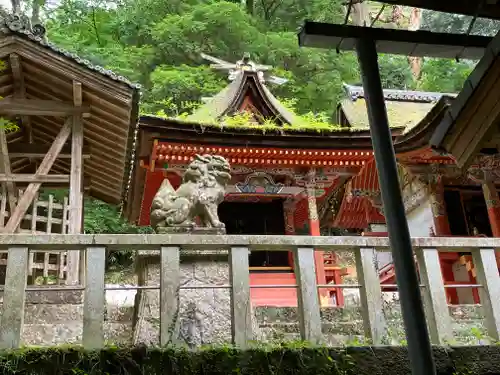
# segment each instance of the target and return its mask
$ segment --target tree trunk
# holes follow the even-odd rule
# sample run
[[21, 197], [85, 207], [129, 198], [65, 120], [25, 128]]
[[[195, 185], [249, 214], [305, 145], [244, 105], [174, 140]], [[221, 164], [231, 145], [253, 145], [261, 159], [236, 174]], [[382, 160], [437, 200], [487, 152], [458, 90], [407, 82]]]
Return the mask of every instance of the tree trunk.
[[[422, 13], [421, 9], [417, 8], [412, 8], [410, 15], [409, 25], [408, 30], [412, 31], [416, 31], [420, 29], [422, 20]], [[423, 59], [420, 57], [409, 56], [408, 59], [410, 66], [411, 71], [415, 81], [419, 81], [421, 74], [421, 70]]]
[[246, 10], [249, 15], [254, 15], [254, 0], [246, 0], [245, 2], [246, 6]]
[[364, 0], [360, 0], [359, 2], [353, 4], [351, 8], [351, 16], [352, 22], [354, 25], [361, 26], [370, 26], [371, 23], [370, 16], [367, 5], [362, 1]]
[[41, 8], [44, 3], [44, 1], [42, 0], [33, 0], [32, 7], [31, 24], [34, 25], [39, 24], [40, 22], [40, 12]]
[[21, 8], [20, 4], [20, 0], [11, 0], [12, 8], [13, 13], [20, 13]]

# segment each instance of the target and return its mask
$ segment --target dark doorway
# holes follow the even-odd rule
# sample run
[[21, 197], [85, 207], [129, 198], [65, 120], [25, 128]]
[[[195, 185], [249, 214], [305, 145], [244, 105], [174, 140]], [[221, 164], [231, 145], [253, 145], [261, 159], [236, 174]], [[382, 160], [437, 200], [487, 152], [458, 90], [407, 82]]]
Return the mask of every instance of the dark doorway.
[[[254, 203], [238, 202], [224, 202], [220, 204], [218, 210], [220, 220], [225, 223], [227, 234], [277, 235], [281, 235], [285, 234], [285, 229], [283, 203], [282, 199], [278, 199], [270, 202], [258, 202]], [[253, 251], [249, 257], [250, 267], [289, 267], [289, 259], [288, 252], [284, 251]]]
[[492, 233], [485, 200], [481, 189], [451, 189], [445, 191], [445, 200], [449, 223], [452, 235], [461, 236], [469, 236], [482, 235], [491, 237]]

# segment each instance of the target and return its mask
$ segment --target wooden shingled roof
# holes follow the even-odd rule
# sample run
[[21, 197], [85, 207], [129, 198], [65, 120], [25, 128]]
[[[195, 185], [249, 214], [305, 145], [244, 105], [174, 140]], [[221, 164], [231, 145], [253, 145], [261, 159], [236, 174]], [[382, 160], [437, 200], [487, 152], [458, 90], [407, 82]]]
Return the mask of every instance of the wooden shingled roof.
[[300, 121], [293, 113], [282, 105], [279, 101], [259, 79], [257, 72], [249, 71], [242, 71], [234, 80], [216, 95], [206, 101], [207, 102], [185, 119], [189, 121], [219, 122], [224, 116], [236, 114], [242, 106], [244, 101], [249, 99], [254, 107], [254, 111], [260, 114], [264, 118], [272, 118], [279, 124], [295, 125]]
[[[4, 15], [0, 22], [0, 58], [5, 64], [5, 68], [0, 71], [0, 96], [7, 98], [12, 97], [52, 101], [73, 102], [73, 82], [81, 83], [83, 105], [90, 107], [90, 113], [83, 118], [84, 138], [84, 153], [89, 154], [84, 163], [84, 175], [90, 179], [89, 194], [108, 203], [118, 204], [122, 202], [129, 180], [131, 159], [138, 114], [139, 87], [126, 79], [62, 49], [47, 41], [43, 27], [36, 25], [32, 29], [23, 16]], [[64, 116], [44, 116], [39, 113], [37, 115], [18, 117], [12, 116], [21, 127], [18, 131], [7, 135], [9, 154], [15, 153], [16, 157], [12, 159], [12, 173], [27, 173], [34, 168], [34, 159], [22, 156], [35, 148], [42, 150], [45, 144], [48, 148], [64, 124]], [[52, 173], [69, 173], [71, 160], [59, 157], [52, 168]], [[30, 146], [28, 142], [30, 138], [35, 146]]]
[[[421, 124], [422, 120], [429, 114], [440, 100], [444, 98], [451, 100], [456, 97], [456, 94], [448, 93], [425, 92], [405, 90], [394, 90], [388, 89], [383, 91], [390, 126], [394, 128], [402, 127], [407, 131]], [[344, 86], [347, 96], [338, 106], [336, 111], [342, 111], [351, 127], [356, 128], [369, 128], [369, 124], [364, 92], [362, 87], [349, 85], [345, 84]]]

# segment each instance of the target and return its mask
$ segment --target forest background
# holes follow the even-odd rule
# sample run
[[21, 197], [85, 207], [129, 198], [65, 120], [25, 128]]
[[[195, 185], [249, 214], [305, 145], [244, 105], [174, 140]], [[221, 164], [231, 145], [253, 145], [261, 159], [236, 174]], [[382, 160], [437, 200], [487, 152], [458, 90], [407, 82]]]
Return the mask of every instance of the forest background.
[[[141, 112], [166, 116], [177, 116], [190, 111], [202, 98], [214, 95], [227, 84], [227, 73], [214, 72], [200, 56], [201, 52], [232, 62], [239, 60], [248, 51], [255, 62], [274, 66], [273, 74], [288, 79], [287, 84], [271, 87], [273, 93], [300, 114], [308, 114], [330, 121], [336, 105], [343, 96], [343, 83], [360, 84], [359, 69], [355, 54], [298, 47], [297, 32], [305, 20], [338, 23], [366, 24], [379, 27], [488, 35], [495, 35], [500, 26], [493, 21], [449, 14], [359, 0], [355, 0], [350, 8], [345, 0], [253, 0], [239, 1], [193, 0], [26, 0], [20, 2], [21, 9], [31, 17], [33, 24], [41, 22], [46, 28], [49, 40], [57, 45], [118, 73], [142, 85]], [[475, 65], [476, 61], [409, 58], [404, 56], [380, 55], [380, 70], [384, 88], [431, 91], [451, 93], [460, 91], [463, 83]], [[85, 232], [90, 233], [128, 233], [142, 231], [119, 218], [119, 209], [89, 198], [85, 202]], [[9, 0], [2, 0], [3, 9], [10, 10]], [[12, 0], [13, 7], [19, 0]]]

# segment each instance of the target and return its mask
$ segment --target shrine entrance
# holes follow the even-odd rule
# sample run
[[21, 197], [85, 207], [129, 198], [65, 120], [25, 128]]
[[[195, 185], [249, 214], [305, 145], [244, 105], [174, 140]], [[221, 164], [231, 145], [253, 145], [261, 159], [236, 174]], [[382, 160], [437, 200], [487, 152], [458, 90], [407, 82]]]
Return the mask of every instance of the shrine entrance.
[[492, 231], [489, 221], [487, 208], [484, 196], [481, 190], [472, 188], [468, 189], [450, 189], [445, 190], [445, 199], [451, 233], [455, 236], [476, 236], [480, 235], [490, 237], [492, 237]]
[[[269, 202], [224, 202], [220, 204], [218, 210], [220, 219], [226, 226], [227, 234], [240, 235], [246, 234], [251, 235], [285, 235], [285, 229], [283, 203], [283, 199], [276, 199]], [[249, 262], [253, 272], [265, 271], [267, 267], [276, 271], [275, 267], [290, 267], [289, 254], [285, 251], [255, 251], [250, 254]]]

